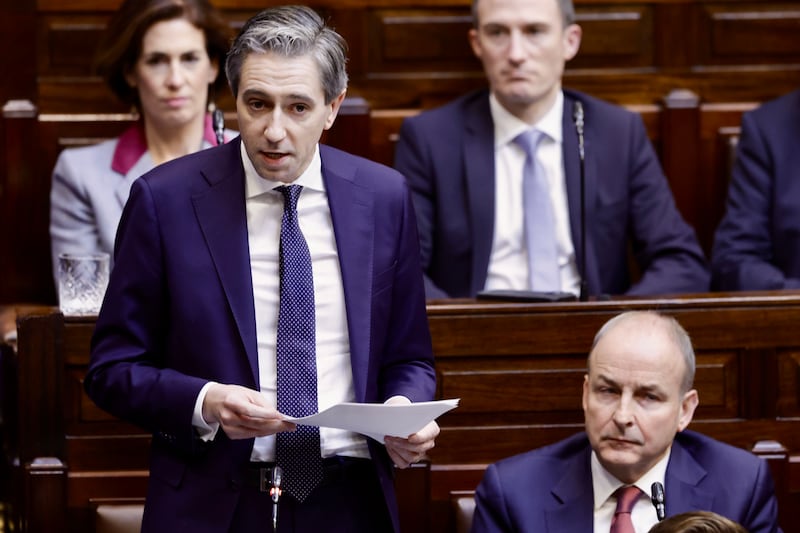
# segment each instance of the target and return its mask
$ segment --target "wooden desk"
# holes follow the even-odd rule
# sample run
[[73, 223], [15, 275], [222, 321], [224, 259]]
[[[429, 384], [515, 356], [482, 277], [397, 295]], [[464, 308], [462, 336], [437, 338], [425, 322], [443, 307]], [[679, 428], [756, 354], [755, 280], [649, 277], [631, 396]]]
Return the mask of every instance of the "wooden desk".
[[[442, 432], [432, 453], [429, 475], [419, 470], [402, 473], [402, 493], [426, 496], [415, 505], [427, 518], [428, 532], [453, 531], [450, 495], [475, 489], [487, 463], [564, 438], [582, 428], [580, 395], [587, 353], [596, 330], [609, 318], [627, 309], [656, 309], [675, 316], [692, 336], [697, 354], [697, 385], [701, 404], [690, 427], [749, 450], [759, 441], [778, 441], [782, 446], [768, 454], [778, 487], [781, 522], [785, 531], [800, 530], [800, 293], [709, 295], [669, 299], [545, 304], [515, 304], [466, 301], [429, 302], [428, 311], [436, 358], [439, 398], [461, 398], [460, 407], [440, 418]], [[91, 318], [64, 318], [52, 308], [18, 309], [20, 398], [19, 457], [23, 466], [40, 457], [56, 457], [60, 463], [29, 466], [27, 480], [45, 480], [54, 489], [48, 502], [30, 501], [26, 510], [35, 518], [54, 514], [52, 505], [60, 506], [75, 532], [90, 519], [90, 500], [101, 497], [126, 498], [143, 496], [146, 482], [149, 435], [100, 411], [84, 394], [81, 383], [88, 361], [88, 343], [95, 321]], [[37, 512], [34, 504], [46, 506]]]

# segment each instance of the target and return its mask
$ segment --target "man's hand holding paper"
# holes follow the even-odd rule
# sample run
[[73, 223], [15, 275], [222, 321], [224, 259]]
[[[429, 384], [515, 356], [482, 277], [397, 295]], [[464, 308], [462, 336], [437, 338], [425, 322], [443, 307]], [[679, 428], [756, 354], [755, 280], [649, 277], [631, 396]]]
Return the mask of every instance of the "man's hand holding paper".
[[340, 428], [360, 433], [384, 443], [391, 458], [399, 468], [403, 468], [424, 458], [426, 452], [434, 446], [434, 441], [440, 432], [435, 418], [458, 406], [458, 399], [411, 403], [407, 397], [396, 396], [389, 399], [383, 404], [342, 403], [311, 416], [299, 418], [284, 416], [284, 420], [298, 424]]
[[[384, 436], [384, 443], [390, 457], [396, 466], [400, 468], [406, 468], [411, 464], [418, 462], [425, 457], [426, 452], [434, 447], [436, 438], [440, 431], [439, 427], [435, 420], [431, 420], [421, 429], [405, 438], [388, 435]], [[396, 396], [388, 399], [385, 403], [387, 405], [394, 405], [411, 404], [410, 400], [403, 396]]]

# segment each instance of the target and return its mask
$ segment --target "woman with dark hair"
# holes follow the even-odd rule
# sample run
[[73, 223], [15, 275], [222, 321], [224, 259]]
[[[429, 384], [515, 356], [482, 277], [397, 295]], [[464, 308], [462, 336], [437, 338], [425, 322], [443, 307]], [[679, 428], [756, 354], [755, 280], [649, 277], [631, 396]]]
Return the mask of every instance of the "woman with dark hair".
[[[97, 69], [113, 92], [123, 103], [131, 105], [139, 115], [139, 120], [117, 138], [93, 146], [67, 149], [60, 154], [52, 177], [50, 231], [54, 272], [57, 273], [59, 253], [112, 253], [117, 226], [132, 183], [135, 179], [159, 164], [217, 144], [208, 109], [215, 91], [224, 87], [225, 79], [222, 67], [230, 40], [229, 26], [207, 0], [125, 0], [110, 22], [97, 54]], [[224, 138], [230, 139], [235, 133], [228, 131]]]

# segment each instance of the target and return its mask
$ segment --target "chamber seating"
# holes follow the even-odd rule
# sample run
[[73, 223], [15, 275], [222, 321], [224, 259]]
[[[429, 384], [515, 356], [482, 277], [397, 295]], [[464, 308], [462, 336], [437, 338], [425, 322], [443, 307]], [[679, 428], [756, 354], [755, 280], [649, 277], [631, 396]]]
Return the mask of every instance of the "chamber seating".
[[94, 533], [140, 533], [141, 525], [144, 509], [144, 501], [140, 499], [115, 500], [101, 499], [96, 499], [91, 502], [95, 512]]
[[[674, 298], [540, 304], [498, 303], [467, 300], [429, 302], [428, 313], [437, 365], [437, 398], [461, 398], [459, 408], [440, 417], [441, 433], [427, 463], [398, 472], [396, 482], [404, 531], [457, 532], [469, 510], [467, 499], [478, 484], [488, 463], [553, 442], [582, 429], [580, 393], [586, 355], [595, 331], [609, 318], [627, 309], [657, 309], [674, 316], [690, 331], [697, 353], [697, 386], [702, 399], [691, 428], [742, 448], [752, 450], [768, 460], [776, 482], [783, 530], [800, 531], [800, 329], [800, 292], [754, 294], [694, 295]], [[89, 339], [95, 322], [92, 317], [64, 318], [55, 308], [18, 308], [17, 425], [16, 485], [17, 509], [29, 532], [52, 531], [53, 524], [69, 524], [67, 533], [91, 531], [103, 502], [144, 498], [146, 488], [150, 436], [98, 409], [83, 393], [82, 381], [88, 361]], [[454, 500], [462, 511], [454, 512]]]

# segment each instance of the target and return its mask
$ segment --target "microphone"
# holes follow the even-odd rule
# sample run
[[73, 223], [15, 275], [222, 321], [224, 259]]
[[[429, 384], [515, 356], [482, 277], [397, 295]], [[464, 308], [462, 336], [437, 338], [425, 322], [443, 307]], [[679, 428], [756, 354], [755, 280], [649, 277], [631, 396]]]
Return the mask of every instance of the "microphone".
[[579, 301], [588, 301], [588, 284], [586, 280], [586, 257], [587, 253], [586, 240], [585, 174], [584, 126], [584, 113], [582, 103], [577, 99], [574, 104], [573, 118], [578, 138], [578, 147], [580, 167], [580, 229], [581, 233], [579, 274], [581, 278], [580, 283], [580, 290]]
[[213, 127], [216, 137], [217, 145], [222, 145], [224, 142], [224, 115], [222, 111], [218, 108], [213, 110], [212, 117]]
[[663, 485], [659, 482], [654, 482], [651, 486], [651, 500], [656, 510], [658, 521], [662, 521], [665, 517], [665, 494]]
[[272, 486], [269, 491], [270, 496], [273, 503], [272, 514], [272, 521], [273, 531], [277, 531], [278, 507], [279, 499], [282, 493], [281, 485], [283, 472], [281, 467], [277, 465], [273, 466], [271, 482]]

